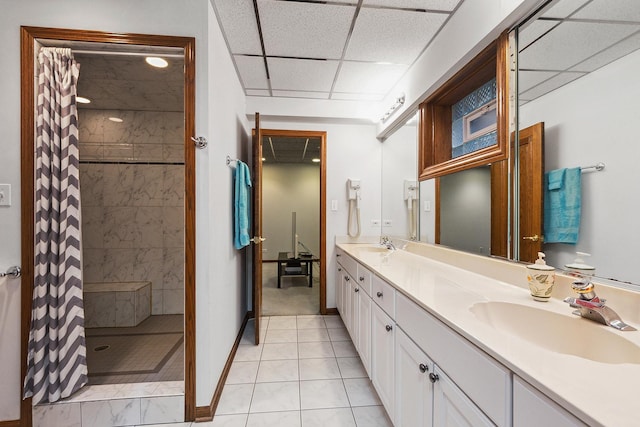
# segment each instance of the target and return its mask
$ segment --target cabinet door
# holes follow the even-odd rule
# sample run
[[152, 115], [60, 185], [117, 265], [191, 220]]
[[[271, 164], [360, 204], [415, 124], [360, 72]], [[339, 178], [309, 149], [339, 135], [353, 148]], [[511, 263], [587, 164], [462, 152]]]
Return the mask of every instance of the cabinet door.
[[395, 378], [395, 404], [394, 427], [431, 427], [433, 422], [433, 384], [429, 377], [429, 373], [433, 372], [433, 363], [402, 330], [397, 329], [396, 335], [395, 358], [396, 363]]
[[359, 311], [360, 287], [355, 280], [352, 279], [348, 282], [350, 283], [349, 290], [350, 295], [349, 298], [349, 309], [348, 307], [350, 328], [349, 330], [354, 346], [358, 349], [359, 337], [359, 317], [358, 313]]
[[351, 334], [351, 317], [350, 313], [351, 301], [351, 296], [352, 292], [350, 292], [351, 280], [345, 271], [343, 271], [342, 288], [342, 301], [344, 313], [343, 316], [343, 321], [347, 329]]
[[371, 337], [372, 341], [371, 345], [372, 349], [371, 360], [371, 379], [380, 398], [391, 419], [393, 418], [394, 410], [394, 390], [395, 386], [394, 369], [394, 350], [395, 324], [391, 318], [376, 304], [372, 304], [372, 326]]
[[513, 427], [520, 427], [546, 426], [563, 427], [568, 427], [585, 426], [585, 424], [547, 397], [520, 378], [514, 375], [513, 396]]
[[342, 290], [343, 284], [344, 268], [340, 265], [337, 266], [335, 281], [336, 291], [335, 290], [336, 300], [336, 306], [338, 311], [342, 317], [344, 317], [343, 296]]
[[362, 362], [368, 374], [370, 375], [371, 365], [371, 312], [372, 302], [368, 295], [360, 291], [359, 298], [358, 313], [359, 321], [358, 342], [357, 347]]
[[460, 389], [441, 371], [437, 365], [434, 365], [434, 372], [436, 379], [434, 385], [434, 402], [433, 400], [434, 427], [478, 427], [482, 426], [491, 427], [495, 426]]

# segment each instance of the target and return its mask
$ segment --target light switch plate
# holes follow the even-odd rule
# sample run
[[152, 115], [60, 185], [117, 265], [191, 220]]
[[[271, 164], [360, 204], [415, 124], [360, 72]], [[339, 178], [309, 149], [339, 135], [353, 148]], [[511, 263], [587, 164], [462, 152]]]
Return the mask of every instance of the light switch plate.
[[0, 206], [11, 206], [11, 185], [9, 184], [0, 184]]
[[333, 211], [337, 211], [338, 209], [338, 200], [334, 199], [332, 199], [331, 202], [331, 210]]

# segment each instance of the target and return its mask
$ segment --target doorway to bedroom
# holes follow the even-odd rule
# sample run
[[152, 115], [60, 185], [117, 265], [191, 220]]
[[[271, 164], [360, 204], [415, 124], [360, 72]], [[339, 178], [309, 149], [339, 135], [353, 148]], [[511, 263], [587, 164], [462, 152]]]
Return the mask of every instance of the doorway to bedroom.
[[325, 240], [322, 226], [324, 213], [324, 156], [325, 132], [270, 130], [262, 130], [263, 163], [262, 167], [263, 235], [266, 239], [263, 246], [262, 289], [262, 312], [263, 316], [306, 315], [320, 314], [326, 309], [322, 250]]

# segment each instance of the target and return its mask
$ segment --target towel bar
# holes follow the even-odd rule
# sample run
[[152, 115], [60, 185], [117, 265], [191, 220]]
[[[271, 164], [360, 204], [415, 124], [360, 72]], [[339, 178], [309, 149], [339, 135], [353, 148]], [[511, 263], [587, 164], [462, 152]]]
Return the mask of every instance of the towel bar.
[[13, 278], [19, 278], [21, 275], [21, 268], [17, 266], [13, 266], [8, 268], [6, 272], [0, 272], [0, 278], [3, 277], [9, 276]]

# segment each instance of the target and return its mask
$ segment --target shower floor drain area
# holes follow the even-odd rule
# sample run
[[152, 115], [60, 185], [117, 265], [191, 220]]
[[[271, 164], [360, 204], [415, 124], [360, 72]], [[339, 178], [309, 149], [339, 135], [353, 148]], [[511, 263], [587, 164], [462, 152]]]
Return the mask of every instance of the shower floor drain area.
[[95, 352], [100, 352], [108, 349], [111, 347], [108, 345], [101, 345], [96, 347], [92, 350]]

